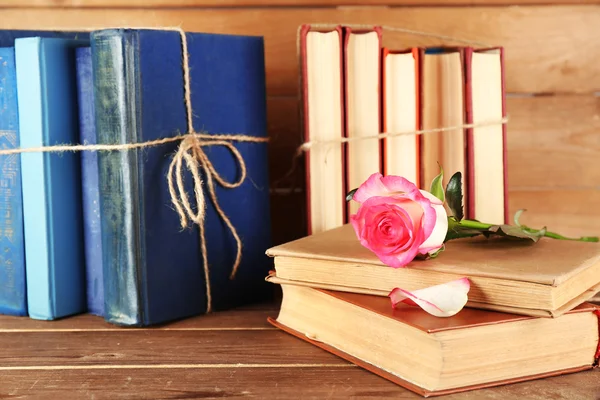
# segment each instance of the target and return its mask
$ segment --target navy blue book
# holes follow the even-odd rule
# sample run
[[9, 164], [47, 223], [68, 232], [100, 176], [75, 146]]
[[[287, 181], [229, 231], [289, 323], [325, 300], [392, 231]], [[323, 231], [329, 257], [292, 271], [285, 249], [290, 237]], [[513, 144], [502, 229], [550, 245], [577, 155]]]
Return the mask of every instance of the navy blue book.
[[[166, 177], [170, 162], [179, 142], [150, 148], [99, 153], [99, 175], [105, 307], [105, 320], [120, 325], [149, 325], [200, 314], [206, 311], [207, 301], [198, 226], [183, 230], [170, 198]], [[91, 34], [97, 143], [108, 144], [135, 143], [182, 134], [187, 131], [184, 99], [181, 38], [178, 32], [153, 30], [101, 30]], [[235, 279], [229, 279], [236, 253], [236, 244], [229, 230], [217, 213], [207, 193], [206, 219], [205, 223], [213, 310], [221, 310], [264, 298], [272, 293], [264, 279], [273, 263], [264, 253], [271, 243], [267, 143], [234, 143], [246, 162], [248, 177], [239, 188], [229, 189], [218, 186], [216, 190], [220, 205], [238, 231], [244, 246], [241, 265]], [[262, 37], [187, 33], [194, 128], [211, 134], [236, 133], [266, 138], [264, 46]], [[218, 146], [203, 148], [215, 168], [226, 179], [232, 181], [239, 177], [240, 169], [228, 150]], [[191, 175], [185, 175], [184, 180], [188, 194], [193, 195]]]
[[[27, 304], [23, 218], [21, 179], [20, 155], [0, 155], [0, 314], [23, 316], [27, 315]], [[13, 47], [0, 48], [0, 149], [19, 148], [18, 110], [17, 99], [15, 54]]]
[[[100, 316], [104, 316], [104, 295], [102, 267], [101, 229], [98, 177], [98, 152], [84, 151], [81, 154], [81, 166], [84, 246], [86, 275], [86, 286], [87, 308], [89, 313]], [[77, 88], [78, 92], [80, 144], [97, 144], [96, 136], [93, 91], [91, 47], [81, 47], [76, 49]]]

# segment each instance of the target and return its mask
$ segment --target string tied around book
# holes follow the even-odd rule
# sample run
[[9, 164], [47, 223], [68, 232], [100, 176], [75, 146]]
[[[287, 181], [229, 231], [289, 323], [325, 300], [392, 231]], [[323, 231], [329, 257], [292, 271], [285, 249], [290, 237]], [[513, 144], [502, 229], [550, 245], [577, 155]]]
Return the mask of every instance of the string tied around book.
[[[204, 221], [206, 214], [206, 190], [220, 218], [225, 222], [236, 242], [236, 257], [230, 273], [230, 279], [234, 279], [241, 263], [243, 246], [242, 241], [236, 229], [220, 205], [216, 193], [215, 181], [225, 188], [233, 189], [242, 185], [247, 175], [247, 168], [243, 157], [233, 142], [264, 143], [270, 140], [265, 137], [258, 137], [242, 134], [211, 134], [195, 131], [193, 126], [189, 58], [186, 33], [179, 27], [148, 27], [128, 29], [148, 29], [178, 32], [181, 38], [184, 93], [184, 101], [186, 112], [187, 132], [183, 134], [144, 142], [117, 144], [98, 144], [58, 145], [27, 148], [1, 149], [0, 155], [5, 155], [40, 152], [45, 153], [54, 153], [88, 151], [109, 151], [132, 150], [154, 147], [176, 142], [180, 142], [169, 166], [167, 178], [171, 201], [179, 216], [182, 229], [187, 228], [192, 223], [198, 225], [203, 263], [207, 304], [206, 313], [212, 312], [212, 298]], [[239, 167], [241, 176], [235, 181], [229, 182], [219, 174], [205, 152], [203, 147], [222, 146], [229, 150]], [[193, 180], [195, 203], [195, 210], [184, 186], [184, 163]], [[202, 179], [200, 170], [204, 171], [206, 182]]]

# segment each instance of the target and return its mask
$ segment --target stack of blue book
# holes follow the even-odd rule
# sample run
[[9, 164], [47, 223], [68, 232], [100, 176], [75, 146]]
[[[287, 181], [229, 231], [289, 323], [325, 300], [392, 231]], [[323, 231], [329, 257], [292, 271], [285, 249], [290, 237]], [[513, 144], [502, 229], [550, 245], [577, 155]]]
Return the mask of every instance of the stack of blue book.
[[[50, 320], [87, 312], [104, 317], [108, 322], [128, 326], [146, 326], [201, 314], [207, 310], [207, 292], [198, 225], [181, 229], [179, 216], [172, 205], [167, 183], [167, 171], [179, 141], [158, 146], [108, 151], [54, 152], [35, 151], [0, 156], [0, 208], [0, 313]], [[64, 144], [123, 144], [144, 142], [184, 134], [187, 130], [181, 33], [162, 30], [110, 29], [89, 32], [62, 32], [0, 31], [0, 148], [35, 148]], [[264, 251], [271, 246], [267, 143], [231, 142], [244, 158], [248, 176], [238, 188], [216, 187], [219, 204], [234, 226], [243, 242], [242, 259], [235, 279], [229, 279], [237, 248], [233, 235], [209, 199], [206, 204], [205, 233], [213, 310], [222, 310], [269, 297], [271, 289], [264, 279], [272, 265]], [[262, 37], [186, 33], [189, 59], [193, 127], [211, 134], [235, 133], [262, 138], [266, 136], [266, 116], [264, 50]], [[202, 148], [217, 171], [227, 180], [237, 181], [241, 168], [228, 150], [217, 145]], [[193, 180], [186, 174], [183, 179], [188, 195], [193, 196]]]

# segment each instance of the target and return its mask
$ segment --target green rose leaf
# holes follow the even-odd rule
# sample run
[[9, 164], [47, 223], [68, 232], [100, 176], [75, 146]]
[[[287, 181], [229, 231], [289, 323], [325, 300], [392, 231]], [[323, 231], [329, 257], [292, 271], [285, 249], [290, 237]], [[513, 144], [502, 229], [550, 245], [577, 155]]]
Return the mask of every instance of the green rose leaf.
[[462, 189], [462, 177], [461, 172], [456, 172], [450, 179], [446, 187], [446, 192], [447, 204], [457, 221], [464, 219], [464, 214], [462, 202], [463, 198]]
[[356, 188], [347, 193], [346, 197], [346, 201], [348, 202], [352, 200], [355, 193], [358, 189], [359, 188]]
[[525, 227], [520, 226], [506, 225], [495, 225], [491, 227], [490, 226], [489, 231], [504, 236], [521, 239], [528, 239], [537, 242], [541, 237], [545, 236], [546, 232], [546, 227], [539, 230], [530, 230]]
[[519, 223], [519, 219], [522, 214], [522, 213], [526, 211], [526, 209], [519, 209], [519, 210], [515, 212], [514, 219], [513, 217], [515, 225], [520, 227], [522, 225]]
[[432, 181], [431, 184], [430, 193], [434, 195], [436, 197], [443, 202], [445, 201], [445, 196], [443, 187], [442, 183], [443, 179], [443, 170], [441, 166], [440, 167], [440, 174], [435, 177]]

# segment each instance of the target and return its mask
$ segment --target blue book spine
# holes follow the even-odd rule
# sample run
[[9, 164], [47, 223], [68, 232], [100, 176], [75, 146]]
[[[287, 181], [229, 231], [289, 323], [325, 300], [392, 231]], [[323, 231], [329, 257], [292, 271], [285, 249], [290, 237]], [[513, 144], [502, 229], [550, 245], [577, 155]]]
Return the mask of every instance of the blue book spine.
[[[99, 154], [99, 166], [106, 317], [109, 322], [126, 325], [150, 325], [203, 313], [208, 305], [198, 226], [181, 229], [178, 215], [171, 204], [166, 176], [178, 142], [165, 145], [121, 152], [104, 152]], [[176, 135], [186, 131], [186, 113], [184, 100], [181, 40], [178, 32], [146, 30], [103, 30], [94, 32], [91, 37], [93, 60], [97, 139], [102, 144], [143, 142]], [[224, 309], [269, 296], [271, 291], [264, 279], [271, 267], [265, 252], [270, 246], [268, 160], [266, 143], [232, 143], [245, 159], [248, 173], [246, 181], [236, 189], [216, 187], [219, 203], [236, 228], [244, 244], [242, 260], [237, 277], [231, 281], [229, 277], [235, 258], [236, 244], [228, 229], [208, 199], [205, 229], [207, 239], [213, 309]], [[196, 129], [216, 134], [235, 132], [258, 137], [266, 137], [265, 76], [263, 39], [258, 37], [188, 33], [187, 37], [191, 76], [192, 112]], [[226, 179], [232, 182], [239, 178], [239, 167], [226, 148], [204, 148], [216, 169]], [[193, 180], [186, 174], [184, 184], [188, 193], [193, 194]]]
[[[20, 155], [0, 155], [0, 314], [23, 316], [27, 315], [27, 307], [23, 221]], [[15, 59], [14, 48], [0, 48], [0, 148], [7, 149], [19, 147], [18, 114]]]
[[[75, 314], [86, 311], [81, 192], [80, 154], [69, 152], [59, 154], [37, 152], [21, 154], [23, 205], [24, 221], [28, 311], [31, 318], [48, 320]], [[35, 37], [15, 39], [15, 46], [20, 135], [22, 147], [36, 147], [70, 143], [79, 141], [75, 60], [75, 49], [90, 42], [64, 39]]]
[[[139, 271], [144, 262], [144, 255], [141, 249], [140, 237], [143, 227], [140, 218], [140, 199], [138, 195], [138, 151], [116, 151], [114, 152], [102, 152], [98, 154], [98, 164], [101, 218], [105, 316], [106, 321], [119, 325], [132, 326], [143, 325]], [[139, 117], [136, 113], [136, 107], [139, 101], [137, 94], [137, 74], [132, 68], [136, 63], [136, 36], [106, 35], [96, 35], [92, 43], [93, 74], [97, 140], [102, 144], [117, 144], [137, 142]]]
[[[83, 215], [86, 276], [87, 307], [89, 313], [104, 316], [104, 298], [102, 260], [100, 205], [98, 179], [98, 152], [84, 151], [81, 155]], [[91, 51], [90, 47], [76, 48], [76, 61], [79, 114], [80, 140], [82, 144], [97, 144], [95, 124]]]

